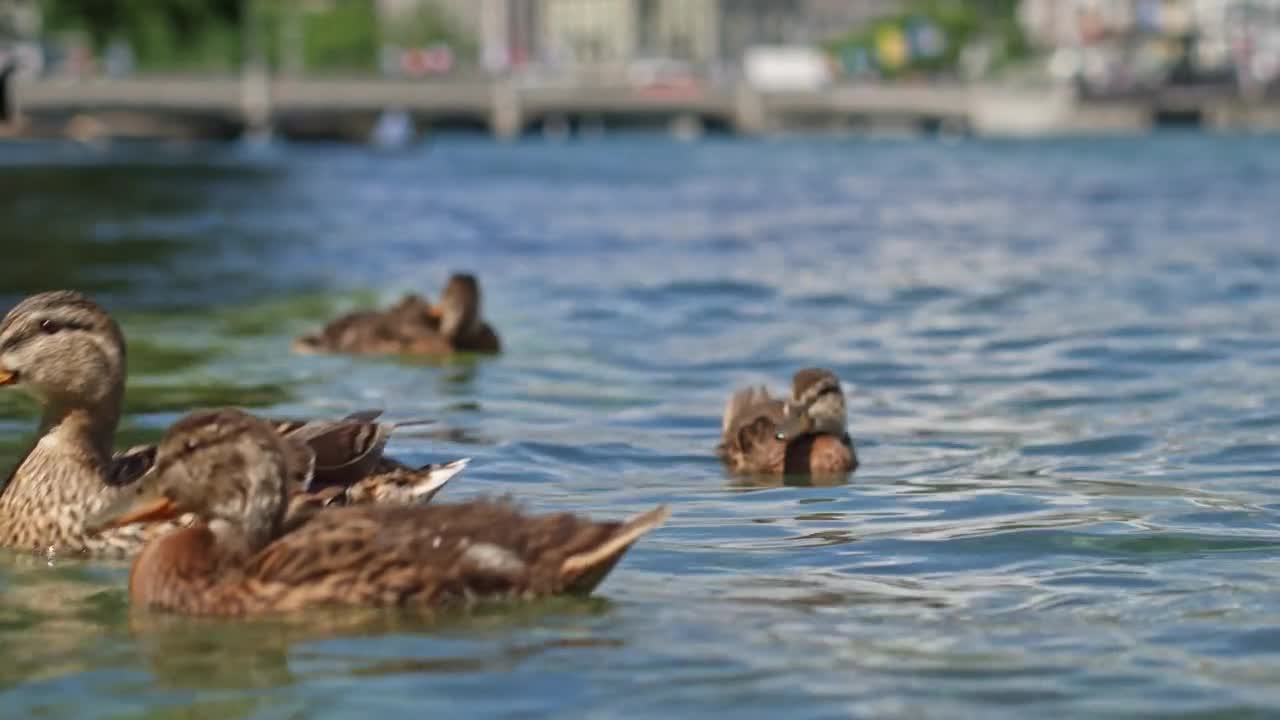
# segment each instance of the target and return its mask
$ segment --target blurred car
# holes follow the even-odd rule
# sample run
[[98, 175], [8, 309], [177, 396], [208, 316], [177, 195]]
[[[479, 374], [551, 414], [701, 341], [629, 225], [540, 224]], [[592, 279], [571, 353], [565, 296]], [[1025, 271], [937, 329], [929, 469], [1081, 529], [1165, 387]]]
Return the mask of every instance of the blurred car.
[[627, 68], [627, 80], [629, 85], [643, 94], [677, 95], [678, 96], [699, 94], [702, 90], [702, 83], [690, 63], [668, 58], [643, 58], [632, 61]]
[[758, 46], [747, 49], [743, 59], [743, 70], [746, 81], [754, 88], [764, 91], [813, 91], [823, 89], [832, 83], [833, 75], [830, 62], [823, 52], [815, 48], [804, 46]]

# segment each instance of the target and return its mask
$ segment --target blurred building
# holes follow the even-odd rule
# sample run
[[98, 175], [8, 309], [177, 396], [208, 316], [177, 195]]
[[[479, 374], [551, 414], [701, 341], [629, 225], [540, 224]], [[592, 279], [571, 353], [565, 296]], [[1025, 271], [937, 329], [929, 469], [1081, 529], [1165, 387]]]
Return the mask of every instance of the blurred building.
[[908, 5], [906, 0], [541, 0], [540, 44], [558, 62], [580, 64], [624, 63], [637, 57], [664, 58], [702, 63], [737, 63], [748, 48], [760, 45], [813, 44]]
[[378, 12], [384, 27], [392, 28], [426, 6], [441, 12], [456, 28], [475, 39], [481, 64], [494, 71], [540, 62], [555, 68], [623, 66], [640, 59], [663, 59], [699, 64], [737, 64], [748, 48], [760, 45], [814, 44], [908, 5], [907, 0], [378, 0]]
[[842, 34], [883, 17], [903, 12], [910, 8], [910, 3], [903, 0], [806, 0], [803, 6], [804, 19], [807, 37], [818, 40]]
[[636, 6], [638, 18], [638, 38], [636, 46], [639, 54], [643, 56], [705, 62], [715, 59], [720, 52], [720, 43], [715, 31], [716, 17], [716, 4], [705, 0], [640, 0]]
[[1280, 0], [1023, 0], [1019, 18], [1030, 40], [1051, 53], [1051, 72], [1059, 77], [1081, 77], [1096, 85], [1130, 85], [1225, 78], [1247, 83], [1272, 83], [1280, 72]]
[[494, 72], [534, 64], [553, 70], [619, 70], [639, 61], [671, 61], [699, 67], [738, 67], [747, 51], [756, 46], [816, 45], [882, 17], [909, 9], [910, 0], [378, 0], [378, 12], [384, 27], [393, 28], [426, 6], [440, 12], [457, 28], [475, 40], [479, 64]]
[[595, 65], [621, 64], [642, 57], [656, 57], [703, 62], [712, 60], [720, 53], [717, 31], [718, 8], [715, 0], [544, 0], [541, 4], [541, 43], [551, 61], [558, 64]]
[[42, 14], [39, 2], [35, 0], [0, 0], [0, 42], [10, 42], [24, 40], [32, 40], [38, 37], [42, 23]]
[[540, 24], [541, 44], [549, 61], [555, 65], [573, 65], [578, 64], [597, 65], [623, 62], [637, 54], [640, 22], [638, 11], [639, 0], [545, 0], [541, 3]]
[[1138, 36], [1195, 36], [1202, 44], [1229, 44], [1231, 36], [1249, 27], [1270, 26], [1280, 22], [1280, 0], [1022, 0], [1019, 17], [1030, 39], [1045, 48], [1096, 44], [1109, 39]]
[[537, 53], [537, 20], [541, 4], [536, 0], [378, 0], [377, 11], [381, 25], [386, 29], [394, 28], [425, 10], [435, 11], [454, 29], [476, 47], [476, 57], [464, 59], [472, 61], [491, 71], [500, 71], [529, 62]]
[[[45, 68], [44, 52], [39, 40], [43, 24], [43, 14], [38, 0], [0, 0], [0, 75], [15, 69], [19, 76], [32, 76], [40, 74]], [[5, 121], [11, 109], [8, 97], [0, 97], [0, 123]], [[0, 96], [6, 94], [0, 88]]]

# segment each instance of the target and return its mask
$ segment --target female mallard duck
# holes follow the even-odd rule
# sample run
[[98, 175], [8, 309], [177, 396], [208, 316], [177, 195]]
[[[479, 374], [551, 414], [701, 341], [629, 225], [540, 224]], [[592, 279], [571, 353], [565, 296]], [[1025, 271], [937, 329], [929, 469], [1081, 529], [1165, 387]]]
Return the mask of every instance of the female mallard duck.
[[501, 349], [498, 337], [481, 316], [481, 295], [477, 279], [471, 274], [454, 274], [449, 280], [438, 306], [432, 306], [418, 295], [408, 295], [396, 305], [384, 311], [362, 311], [349, 314], [332, 321], [318, 332], [302, 336], [293, 342], [294, 351], [302, 353], [337, 353], [359, 355], [380, 355], [441, 356], [457, 352], [496, 353]]
[[734, 394], [727, 405], [722, 424], [722, 440], [716, 451], [733, 472], [748, 474], [809, 474], [828, 475], [849, 473], [857, 468], [858, 462], [852, 440], [847, 432], [846, 403], [839, 379], [826, 369], [809, 368], [798, 371], [793, 378], [789, 400], [774, 399], [764, 387], [743, 389]]
[[193, 513], [205, 522], [152, 539], [136, 559], [129, 577], [129, 597], [136, 607], [192, 614], [243, 615], [326, 606], [444, 606], [561, 594], [586, 594], [595, 588], [634, 542], [663, 522], [669, 511], [661, 506], [623, 522], [594, 522], [565, 513], [531, 517], [502, 502], [478, 501], [452, 505], [343, 507], [321, 512], [292, 525], [285, 522], [288, 478], [299, 473], [298, 456], [264, 421], [238, 410], [196, 413], [177, 422], [159, 444], [154, 472], [91, 520], [92, 527], [106, 529]]
[[[58, 291], [34, 295], [15, 306], [0, 323], [0, 386], [17, 386], [32, 394], [42, 407], [38, 436], [0, 491], [0, 545], [46, 552], [73, 552], [122, 556], [138, 550], [155, 527], [135, 527], [94, 537], [85, 532], [84, 519], [125, 492], [153, 465], [156, 449], [144, 445], [113, 456], [112, 446], [120, 415], [125, 382], [125, 341], [117, 324], [103, 309], [78, 292]], [[361, 413], [336, 422], [281, 421], [275, 430], [311, 447], [315, 460], [315, 475], [306, 487], [296, 487], [298, 509], [345, 503], [424, 501], [465, 466], [465, 461], [413, 469], [383, 457], [382, 451], [394, 424], [374, 422], [378, 413]]]

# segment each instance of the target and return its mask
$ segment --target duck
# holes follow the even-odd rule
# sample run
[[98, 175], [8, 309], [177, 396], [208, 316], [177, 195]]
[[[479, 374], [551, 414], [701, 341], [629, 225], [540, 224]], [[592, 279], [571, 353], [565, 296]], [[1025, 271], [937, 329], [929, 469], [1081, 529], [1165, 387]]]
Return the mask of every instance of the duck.
[[733, 393], [723, 413], [721, 440], [717, 447], [717, 454], [733, 473], [758, 475], [843, 475], [855, 471], [859, 464], [854, 444], [847, 430], [847, 414], [845, 398], [839, 379], [832, 371], [821, 368], [805, 368], [796, 372], [792, 379], [790, 395], [787, 399], [773, 398], [765, 387], [745, 388]]
[[[36, 294], [21, 301], [0, 320], [0, 387], [17, 387], [33, 397], [42, 410], [36, 440], [17, 463], [0, 492], [0, 546], [42, 553], [121, 557], [135, 553], [153, 533], [173, 529], [173, 523], [135, 526], [114, 533], [90, 534], [85, 531], [85, 519], [131, 489], [154, 465], [156, 447], [146, 444], [113, 453], [116, 432], [121, 416], [126, 374], [126, 347], [123, 332], [108, 312], [81, 292], [65, 290]], [[271, 424], [276, 433], [308, 448], [314, 463], [306, 483], [296, 483], [294, 508], [299, 514], [347, 504], [390, 502], [427, 502], [468, 464], [466, 458], [442, 465], [408, 466], [382, 455], [390, 433], [405, 423], [378, 422], [379, 412], [366, 410], [339, 420], [276, 420]]]
[[505, 500], [483, 499], [451, 504], [346, 506], [318, 513], [290, 526], [286, 521], [289, 478], [305, 472], [304, 461], [264, 420], [235, 409], [193, 413], [176, 422], [159, 444], [153, 474], [89, 520], [91, 528], [101, 531], [193, 513], [199, 522], [151, 540], [133, 562], [128, 583], [129, 602], [137, 609], [192, 615], [242, 616], [294, 612], [310, 608], [407, 606], [431, 609], [468, 607], [474, 604], [592, 593], [633, 543], [665, 522], [670, 510], [662, 505], [621, 522], [601, 522], [566, 513], [529, 515]]
[[435, 306], [419, 295], [410, 294], [388, 309], [353, 312], [335, 319], [316, 332], [297, 337], [291, 347], [296, 353], [306, 354], [391, 355], [425, 357], [439, 357], [459, 353], [499, 353], [501, 348], [498, 336], [481, 315], [481, 293], [478, 281], [473, 274], [455, 273], [448, 280], [439, 304]]

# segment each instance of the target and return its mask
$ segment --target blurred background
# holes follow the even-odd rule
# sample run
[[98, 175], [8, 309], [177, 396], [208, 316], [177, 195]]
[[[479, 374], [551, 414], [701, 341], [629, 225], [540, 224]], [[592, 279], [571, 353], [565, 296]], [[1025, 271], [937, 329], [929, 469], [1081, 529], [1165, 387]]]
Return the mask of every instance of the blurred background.
[[683, 134], [717, 131], [756, 133], [787, 129], [874, 130], [992, 134], [1134, 131], [1167, 124], [1259, 129], [1280, 127], [1275, 100], [1280, 67], [1280, 1], [1268, 0], [302, 0], [3, 0], [0, 4], [0, 61], [15, 71], [4, 109], [8, 135], [49, 136], [227, 136], [270, 129], [290, 137], [390, 141], [441, 128], [486, 131], [502, 136], [659, 125]]
[[[271, 416], [337, 416], [367, 407], [436, 424], [394, 434], [387, 452], [410, 463], [474, 458], [441, 498], [513, 495], [526, 509], [618, 518], [666, 502], [674, 517], [630, 552], [594, 598], [436, 618], [381, 613], [367, 623], [310, 614], [295, 623], [163, 622], [127, 607], [125, 566], [0, 552], [0, 717], [103, 718], [613, 717], [1128, 718], [1276, 717], [1280, 702], [1280, 204], [1279, 0], [31, 0], [0, 0], [0, 309], [40, 290], [79, 288], [111, 310], [128, 337], [129, 379], [118, 446], [153, 440], [191, 409], [234, 404]], [[827, 366], [842, 379], [861, 468], [844, 482], [728, 476], [714, 455], [725, 401], [736, 388], [763, 383], [779, 393], [799, 367]], [[350, 310], [386, 306], [410, 291], [434, 300], [453, 271], [475, 272], [504, 353], [436, 362], [289, 354], [291, 340]], [[32, 401], [0, 391], [0, 470], [22, 457], [38, 422]]]

